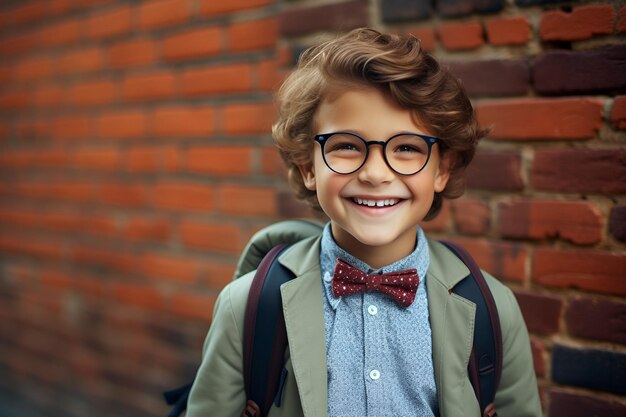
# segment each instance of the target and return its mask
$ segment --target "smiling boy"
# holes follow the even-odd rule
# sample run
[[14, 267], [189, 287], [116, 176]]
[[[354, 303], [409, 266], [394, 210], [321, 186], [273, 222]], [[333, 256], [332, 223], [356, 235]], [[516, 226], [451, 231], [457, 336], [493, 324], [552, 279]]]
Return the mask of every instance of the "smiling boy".
[[[321, 235], [295, 243], [280, 258], [281, 264], [293, 272], [295, 278], [280, 287], [288, 341], [284, 367], [287, 377], [268, 416], [437, 416], [454, 417], [482, 415], [466, 370], [472, 346], [475, 305], [451, 291], [470, 274], [466, 266], [444, 246], [426, 238], [418, 223], [438, 215], [444, 197], [455, 198], [463, 193], [463, 171], [471, 160], [478, 140], [486, 134], [478, 125], [470, 103], [458, 82], [409, 36], [384, 35], [370, 29], [360, 29], [306, 51], [279, 92], [280, 114], [273, 135], [288, 168], [289, 180], [297, 195], [331, 219]], [[242, 357], [243, 317], [253, 272], [229, 284], [219, 296], [204, 349], [203, 360], [189, 398], [188, 417], [239, 416], [245, 406]], [[503, 345], [503, 370], [494, 402], [500, 416], [541, 416], [527, 330], [512, 292], [485, 272], [500, 317]], [[359, 278], [368, 285], [358, 287]]]

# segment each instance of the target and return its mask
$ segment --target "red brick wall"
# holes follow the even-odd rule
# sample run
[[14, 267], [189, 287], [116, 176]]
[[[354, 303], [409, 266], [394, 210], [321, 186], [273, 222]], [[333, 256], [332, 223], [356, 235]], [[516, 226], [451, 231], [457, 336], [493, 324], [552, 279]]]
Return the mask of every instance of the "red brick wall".
[[253, 231], [280, 218], [309, 214], [291, 198], [268, 133], [273, 117], [272, 92], [301, 49], [334, 31], [364, 25], [413, 33], [463, 80], [477, 107], [482, 124], [495, 126], [491, 137], [483, 143], [469, 173], [467, 196], [446, 206], [441, 216], [425, 226], [434, 237], [452, 236], [466, 245], [482, 265], [515, 289], [530, 330], [546, 416], [624, 415], [626, 408], [626, 70], [626, 8], [615, 2], [561, 2], [557, 0], [437, 0], [432, 2], [357, 0], [323, 2], [255, 0], [135, 0], [4, 1], [0, 8], [0, 412], [11, 397], [14, 407], [52, 416], [165, 415], [158, 392], [193, 377], [216, 294], [229, 280], [238, 254]]

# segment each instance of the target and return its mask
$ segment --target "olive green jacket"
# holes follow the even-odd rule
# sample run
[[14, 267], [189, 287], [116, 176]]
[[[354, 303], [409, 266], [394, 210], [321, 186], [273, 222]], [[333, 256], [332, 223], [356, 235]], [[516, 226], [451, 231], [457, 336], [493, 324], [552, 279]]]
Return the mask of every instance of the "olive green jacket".
[[[288, 339], [288, 349], [285, 355], [285, 366], [288, 372], [280, 407], [272, 406], [268, 417], [327, 417], [327, 373], [322, 281], [319, 262], [320, 236], [303, 240], [288, 248], [279, 258], [280, 262], [297, 276], [280, 287]], [[452, 292], [452, 288], [469, 274], [467, 267], [453, 254], [439, 242], [429, 241], [430, 265], [426, 278], [433, 343], [433, 359], [440, 417], [480, 417], [478, 403], [468, 376], [467, 367], [472, 345], [475, 310], [475, 304]], [[244, 313], [253, 273], [249, 273], [226, 286], [219, 296], [214, 310], [213, 321], [205, 341], [203, 359], [190, 394], [187, 417], [239, 417], [246, 402], [243, 378], [242, 348]], [[501, 323], [503, 344], [503, 366], [501, 379], [495, 401], [498, 414], [502, 417], [541, 416], [541, 411], [528, 334], [518, 306], [511, 291], [485, 272], [487, 281], [495, 299]]]

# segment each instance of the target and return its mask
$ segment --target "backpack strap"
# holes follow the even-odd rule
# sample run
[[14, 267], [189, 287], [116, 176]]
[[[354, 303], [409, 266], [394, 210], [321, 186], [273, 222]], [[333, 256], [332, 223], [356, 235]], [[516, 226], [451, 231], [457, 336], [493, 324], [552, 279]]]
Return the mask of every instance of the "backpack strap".
[[464, 248], [450, 241], [440, 241], [451, 251], [470, 269], [470, 275], [455, 286], [452, 291], [476, 304], [476, 317], [475, 321], [473, 345], [468, 368], [470, 379], [484, 417], [490, 417], [497, 416], [494, 401], [502, 370], [502, 338], [500, 324], [497, 309], [494, 298], [480, 269], [474, 260]]
[[280, 286], [294, 277], [293, 273], [277, 262], [277, 258], [289, 246], [285, 244], [279, 244], [270, 250], [260, 263], [252, 282], [246, 308], [244, 322], [244, 381], [247, 400], [246, 407], [243, 411], [242, 416], [249, 417], [259, 417], [266, 416], [277, 393], [285, 378], [283, 370], [284, 356], [287, 345], [287, 339], [281, 299]]

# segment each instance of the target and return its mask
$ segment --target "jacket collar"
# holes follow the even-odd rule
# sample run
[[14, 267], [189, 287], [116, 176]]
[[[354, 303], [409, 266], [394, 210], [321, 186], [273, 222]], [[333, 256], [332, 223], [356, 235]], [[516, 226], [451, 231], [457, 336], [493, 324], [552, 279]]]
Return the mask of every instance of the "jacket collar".
[[[319, 262], [320, 240], [318, 235], [295, 243], [282, 254], [278, 261], [294, 273], [296, 278], [282, 285], [281, 292], [291, 360], [305, 417], [322, 417], [327, 415], [327, 372], [321, 274]], [[463, 416], [467, 402], [473, 395], [472, 387], [467, 387], [467, 366], [472, 347], [475, 305], [452, 292], [452, 288], [470, 273], [468, 268], [442, 244], [429, 240], [430, 264], [427, 276], [427, 289], [429, 301], [429, 311], [433, 341], [433, 358], [439, 406], [441, 416]]]

